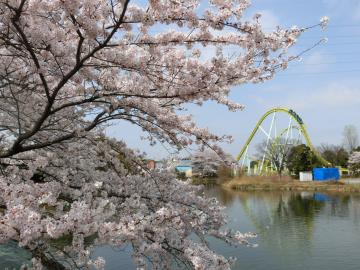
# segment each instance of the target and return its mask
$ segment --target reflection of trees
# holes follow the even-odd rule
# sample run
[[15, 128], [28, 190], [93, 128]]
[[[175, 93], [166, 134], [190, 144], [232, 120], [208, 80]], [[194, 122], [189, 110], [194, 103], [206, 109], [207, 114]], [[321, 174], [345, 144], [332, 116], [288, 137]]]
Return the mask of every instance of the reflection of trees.
[[238, 195], [236, 191], [228, 190], [220, 188], [218, 189], [217, 190], [217, 197], [220, 203], [225, 206], [230, 206], [233, 202], [236, 198], [237, 200]]
[[360, 195], [356, 194], [358, 195], [352, 195], [351, 198], [351, 204], [352, 214], [355, 225], [357, 225], [356, 228], [360, 229]]
[[283, 218], [286, 216], [287, 218], [292, 217], [300, 217], [304, 218], [304, 220], [308, 221], [312, 221], [314, 217], [316, 211], [318, 211], [324, 206], [324, 202], [317, 201], [312, 198], [304, 198], [299, 194], [291, 194], [287, 202], [284, 202], [281, 198], [278, 205], [277, 214]]
[[351, 197], [348, 195], [341, 197], [331, 197], [330, 204], [331, 212], [330, 210], [331, 216], [342, 217], [347, 217], [350, 215], [349, 202], [351, 201]]
[[289, 256], [298, 254], [293, 256], [307, 256], [311, 247], [314, 228], [314, 223], [316, 216], [320, 213], [325, 216], [349, 217], [351, 213], [356, 224], [360, 224], [360, 195], [322, 195], [327, 201], [321, 201], [311, 193], [288, 193], [265, 191], [247, 192], [228, 190], [217, 187], [207, 191], [207, 196], [216, 197], [222, 205], [229, 207], [238, 199], [244, 212], [250, 219], [255, 228], [256, 232], [259, 236], [259, 245], [262, 242], [276, 252]]
[[311, 245], [311, 241], [313, 233], [313, 227], [315, 214], [324, 206], [324, 202], [315, 201], [313, 198], [303, 198], [300, 194], [282, 193], [261, 193], [261, 196], [250, 198], [246, 196], [240, 195], [241, 200], [243, 207], [255, 226], [260, 238], [265, 244], [270, 246], [272, 250], [280, 252], [288, 255], [295, 252], [299, 257], [299, 254], [307, 254], [308, 250]]
[[205, 193], [206, 197], [214, 197], [218, 199], [218, 200], [223, 206], [230, 207], [233, 202], [238, 198], [239, 194], [239, 192], [228, 189], [220, 188], [220, 187], [216, 185], [212, 186], [208, 185], [206, 187]]
[[303, 249], [309, 246], [311, 241], [313, 230], [313, 226], [315, 214], [321, 210], [325, 204], [324, 202], [317, 201], [312, 198], [304, 198], [299, 194], [291, 194], [291, 195], [286, 202], [281, 197], [280, 199], [274, 217], [274, 222], [273, 226], [280, 228], [279, 234], [282, 234], [289, 238], [296, 241], [292, 244], [298, 245], [298, 248]]

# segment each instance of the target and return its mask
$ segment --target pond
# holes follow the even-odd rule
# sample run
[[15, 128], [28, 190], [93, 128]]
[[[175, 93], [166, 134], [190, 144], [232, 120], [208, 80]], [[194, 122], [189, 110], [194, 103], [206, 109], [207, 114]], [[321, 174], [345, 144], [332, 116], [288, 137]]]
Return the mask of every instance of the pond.
[[207, 190], [207, 196], [214, 196], [225, 206], [229, 219], [229, 227], [245, 232], [250, 231], [258, 233], [258, 237], [253, 240], [259, 246], [255, 248], [240, 247], [236, 249], [225, 246], [217, 241], [212, 241], [213, 248], [224, 255], [237, 257], [237, 263], [233, 269], [275, 270], [302, 269], [308, 269], [325, 270], [334, 269], [351, 270], [360, 269], [360, 194], [348, 195], [313, 193], [304, 192], [298, 193], [268, 192], [236, 192], [224, 190], [218, 187]]
[[[242, 270], [248, 269], [259, 270], [306, 269], [327, 270], [331, 269], [354, 270], [360, 269], [360, 194], [353, 194], [349, 195], [300, 192], [302, 193], [278, 192], [241, 192], [225, 190], [215, 185], [206, 189], [205, 195], [215, 197], [226, 207], [229, 223], [228, 227], [245, 232], [255, 232], [259, 235], [251, 241], [259, 246], [255, 248], [244, 247], [232, 248], [215, 239], [210, 239], [210, 244], [213, 249], [226, 256], [234, 256], [238, 259], [233, 269]], [[129, 249], [117, 250], [107, 247], [97, 249], [96, 254], [105, 257], [108, 270], [123, 269], [136, 269], [132, 263]], [[7, 267], [19, 267], [19, 262], [26, 256], [11, 243], [6, 247], [0, 248], [0, 269]]]

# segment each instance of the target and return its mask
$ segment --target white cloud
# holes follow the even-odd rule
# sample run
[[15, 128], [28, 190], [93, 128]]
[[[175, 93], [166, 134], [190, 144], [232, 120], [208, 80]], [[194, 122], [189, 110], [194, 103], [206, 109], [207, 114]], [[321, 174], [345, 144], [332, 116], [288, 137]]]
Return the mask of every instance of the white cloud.
[[347, 85], [344, 83], [333, 83], [323, 88], [310, 93], [306, 92], [302, 92], [297, 95], [290, 98], [287, 103], [296, 109], [316, 109], [323, 108], [324, 110], [329, 109], [337, 109], [353, 107], [358, 106], [360, 107], [360, 87], [357, 85]]
[[280, 26], [280, 20], [275, 14], [275, 13], [270, 10], [256, 10], [256, 13], [246, 13], [246, 14], [243, 18], [244, 21], [253, 21], [253, 16], [256, 14], [260, 14], [261, 16], [259, 20], [264, 30], [264, 31], [269, 32], [273, 31], [279, 24]]
[[314, 52], [310, 55], [305, 57], [303, 62], [303, 65], [299, 64], [297, 65], [303, 67], [305, 72], [321, 72], [327, 70], [330, 66], [332, 61], [333, 63], [334, 61], [333, 57], [331, 57], [324, 55], [321, 51], [317, 51], [315, 52]]
[[262, 15], [260, 19], [262, 25], [265, 30], [269, 30], [270, 31], [275, 29], [279, 25], [279, 19], [272, 11], [268, 10], [260, 10], [258, 13]]
[[360, 21], [360, 4], [359, 0], [321, 0], [324, 4], [332, 14], [331, 13], [331, 17], [333, 16], [338, 17], [345, 16], [351, 19], [356, 22]]

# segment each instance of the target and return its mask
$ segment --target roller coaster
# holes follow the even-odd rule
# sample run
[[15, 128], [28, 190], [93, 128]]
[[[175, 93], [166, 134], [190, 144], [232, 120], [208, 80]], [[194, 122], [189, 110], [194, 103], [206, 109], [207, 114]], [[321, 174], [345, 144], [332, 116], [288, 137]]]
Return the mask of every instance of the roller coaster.
[[[237, 159], [242, 169], [247, 168], [249, 172], [251, 166], [251, 162], [256, 160], [258, 164], [253, 174], [263, 174], [266, 172], [273, 170], [274, 164], [270, 164], [266, 157], [266, 153], [274, 143], [278, 145], [280, 144], [289, 145], [287, 144], [295, 145], [300, 144], [302, 138], [304, 138], [307, 146], [308, 146], [321, 164], [325, 167], [331, 166], [331, 163], [326, 160], [321, 156], [313, 145], [309, 136], [304, 122], [302, 119], [294, 110], [283, 107], [277, 107], [269, 110], [260, 118], [237, 157]], [[256, 159], [249, 155], [250, 145], [258, 131], [261, 131], [265, 136], [265, 147], [263, 157]], [[281, 113], [289, 116], [289, 120], [287, 126], [277, 133], [277, 115]], [[264, 121], [269, 118], [272, 120], [268, 131], [267, 132], [263, 126]], [[296, 139], [294, 139], [294, 132], [298, 135]]]

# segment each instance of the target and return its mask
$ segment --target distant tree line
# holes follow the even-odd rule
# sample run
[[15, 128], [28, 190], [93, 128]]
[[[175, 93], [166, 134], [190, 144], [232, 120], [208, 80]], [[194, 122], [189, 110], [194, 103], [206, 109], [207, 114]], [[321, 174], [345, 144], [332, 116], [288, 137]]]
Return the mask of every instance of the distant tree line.
[[[272, 167], [280, 177], [285, 171], [294, 176], [299, 177], [299, 173], [303, 171], [310, 171], [316, 167], [323, 167], [324, 165], [318, 160], [316, 156], [306, 144], [296, 144], [296, 142], [283, 141], [280, 139], [275, 139], [268, 142], [264, 141], [257, 146], [258, 158], [258, 163], [262, 162], [260, 158], [264, 157], [267, 162], [271, 164]], [[322, 157], [329, 162], [332, 166], [337, 167], [348, 168], [351, 174], [355, 176], [360, 176], [360, 154], [359, 137], [356, 128], [350, 124], [344, 127], [343, 136], [343, 144], [339, 145], [321, 144], [317, 150]]]
[[[300, 172], [307, 171], [312, 171], [313, 168], [324, 166], [312, 151], [306, 144], [301, 144], [297, 141], [293, 141], [280, 138], [275, 138], [268, 141], [264, 141], [256, 146], [257, 150], [256, 160], [251, 162], [250, 167], [258, 166], [271, 167], [274, 172], [281, 177], [284, 173], [299, 178]], [[344, 126], [343, 137], [343, 145], [321, 144], [317, 149], [319, 154], [334, 167], [340, 167], [349, 169], [351, 175], [356, 177], [360, 176], [360, 152], [359, 137], [356, 128], [351, 125]], [[236, 161], [228, 154], [224, 154], [220, 156], [215, 152], [211, 150], [196, 151], [191, 157], [190, 156], [193, 175], [198, 178], [207, 178], [223, 176], [230, 176], [232, 170], [231, 166]]]

